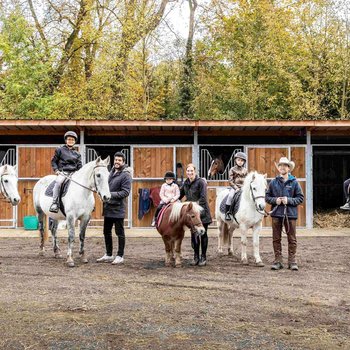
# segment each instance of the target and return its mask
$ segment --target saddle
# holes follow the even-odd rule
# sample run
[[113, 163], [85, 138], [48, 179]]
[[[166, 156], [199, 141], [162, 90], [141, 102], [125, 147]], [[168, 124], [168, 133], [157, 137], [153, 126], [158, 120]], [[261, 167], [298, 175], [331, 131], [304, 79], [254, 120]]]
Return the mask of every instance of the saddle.
[[[234, 195], [230, 208], [230, 212], [233, 216], [235, 219], [235, 216], [238, 211], [241, 197], [242, 191], [240, 190], [238, 190]], [[227, 194], [224, 198], [220, 204], [220, 212], [224, 214], [225, 214], [227, 197], [228, 197], [229, 194]]]
[[[66, 216], [62, 199], [66, 194], [68, 190], [69, 186], [71, 182], [69, 178], [66, 178], [62, 184], [60, 190], [59, 195], [59, 199], [60, 211]], [[53, 189], [55, 185], [55, 180], [50, 183], [45, 192], [45, 195], [49, 197], [53, 197]]]

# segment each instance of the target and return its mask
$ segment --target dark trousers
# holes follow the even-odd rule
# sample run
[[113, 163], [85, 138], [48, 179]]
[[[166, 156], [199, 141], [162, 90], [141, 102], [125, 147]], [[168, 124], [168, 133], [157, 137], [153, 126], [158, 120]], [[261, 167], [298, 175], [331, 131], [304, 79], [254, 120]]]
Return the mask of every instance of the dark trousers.
[[[295, 263], [296, 261], [297, 240], [296, 239], [296, 219], [289, 219], [287, 223], [287, 217], [284, 221], [284, 228], [286, 232], [288, 239], [288, 263]], [[275, 262], [282, 262], [282, 242], [281, 244], [282, 228], [283, 218], [274, 218], [273, 216], [272, 221], [273, 245], [274, 252], [275, 256]]]
[[125, 243], [124, 218], [116, 218], [104, 217], [104, 223], [103, 232], [105, 240], [106, 252], [107, 256], [112, 256], [113, 254], [113, 247], [112, 230], [114, 224], [115, 226], [115, 232], [118, 238], [118, 250], [117, 255], [123, 257], [124, 253]]
[[343, 184], [343, 188], [346, 201], [349, 197], [349, 190], [350, 182], [350, 178], [346, 180], [345, 180]]
[[202, 253], [202, 257], [205, 258], [206, 258], [206, 254], [208, 245], [208, 238], [207, 231], [209, 224], [203, 224], [203, 225], [205, 229], [205, 233], [201, 236], [197, 236], [196, 234], [192, 233], [191, 234], [191, 244], [194, 251], [195, 258], [200, 256], [200, 248], [201, 246]]

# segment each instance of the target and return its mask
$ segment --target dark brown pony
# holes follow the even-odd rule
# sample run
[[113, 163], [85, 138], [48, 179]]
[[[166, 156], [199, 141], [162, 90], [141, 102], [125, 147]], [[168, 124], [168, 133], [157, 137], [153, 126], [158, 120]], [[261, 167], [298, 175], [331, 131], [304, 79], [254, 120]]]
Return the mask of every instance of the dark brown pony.
[[205, 230], [200, 219], [200, 213], [202, 208], [195, 202], [177, 202], [167, 206], [164, 210], [163, 215], [157, 229], [164, 241], [166, 254], [165, 261], [165, 266], [170, 266], [174, 259], [174, 249], [175, 251], [175, 267], [179, 267], [182, 265], [181, 260], [181, 246], [185, 231], [185, 227], [189, 228], [191, 232], [200, 236], [204, 234]]
[[225, 168], [224, 163], [221, 157], [221, 156], [214, 158], [212, 162], [208, 171], [208, 178], [210, 178], [214, 176], [218, 173], [221, 174], [224, 172]]

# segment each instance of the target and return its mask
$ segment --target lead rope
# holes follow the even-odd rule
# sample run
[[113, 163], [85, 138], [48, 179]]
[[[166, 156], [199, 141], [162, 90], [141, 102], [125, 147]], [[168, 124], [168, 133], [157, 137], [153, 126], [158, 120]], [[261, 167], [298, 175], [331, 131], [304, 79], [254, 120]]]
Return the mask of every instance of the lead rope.
[[[287, 234], [289, 232], [290, 228], [289, 219], [288, 220], [287, 209], [287, 205], [284, 205], [284, 210], [282, 222], [282, 226], [281, 233], [283, 233]], [[285, 226], [285, 221], [286, 219], [287, 228], [286, 230]]]

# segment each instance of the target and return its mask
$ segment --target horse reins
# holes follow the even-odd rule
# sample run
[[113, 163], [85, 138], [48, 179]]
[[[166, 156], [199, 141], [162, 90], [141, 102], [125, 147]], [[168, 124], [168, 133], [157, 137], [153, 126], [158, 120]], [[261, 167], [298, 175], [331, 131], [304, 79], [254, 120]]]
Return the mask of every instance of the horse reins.
[[0, 193], [5, 197], [1, 199], [4, 201], [9, 201], [10, 203], [9, 197], [10, 197], [7, 191], [6, 190], [5, 184], [4, 184], [3, 180], [3, 176], [7, 175], [11, 175], [7, 173], [3, 173], [0, 177], [0, 185], [1, 183], [0, 189]]
[[[88, 190], [89, 190], [94, 193], [98, 193], [97, 188], [96, 179], [94, 175], [94, 184], [96, 189], [93, 189], [82, 184], [72, 179], [71, 176], [69, 176], [63, 173], [64, 172], [60, 172], [58, 173], [68, 179], [68, 181], [71, 181], [76, 184]], [[107, 167], [104, 165], [98, 165], [94, 166], [93, 170], [98, 167]]]
[[258, 213], [266, 217], [270, 215], [274, 212], [275, 209], [269, 212], [267, 212], [264, 208], [264, 211], [261, 211], [258, 207], [256, 201], [256, 200], [260, 198], [264, 198], [265, 200], [265, 196], [259, 196], [255, 197], [253, 191], [252, 186], [252, 182], [254, 181], [251, 181], [250, 186], [250, 190], [252, 198], [254, 202], [255, 208]]

